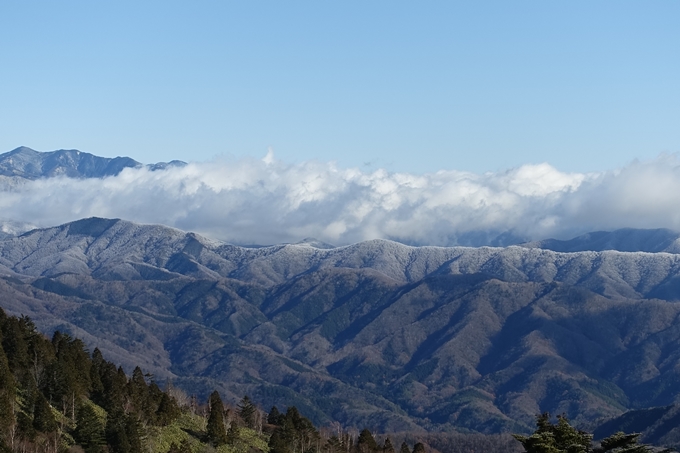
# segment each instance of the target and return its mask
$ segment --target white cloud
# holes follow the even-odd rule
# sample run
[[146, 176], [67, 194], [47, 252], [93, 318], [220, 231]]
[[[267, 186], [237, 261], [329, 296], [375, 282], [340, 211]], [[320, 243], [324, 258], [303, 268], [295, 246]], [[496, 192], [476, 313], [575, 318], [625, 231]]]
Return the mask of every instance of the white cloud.
[[456, 171], [444, 171], [421, 175], [388, 172], [384, 170], [365, 172], [355, 168], [340, 168], [334, 163], [310, 161], [299, 164], [289, 164], [276, 160], [271, 149], [264, 159], [217, 160], [154, 172], [143, 169], [127, 169], [114, 178], [77, 180], [60, 177], [27, 182], [0, 193], [0, 211], [3, 218], [43, 226], [50, 226], [89, 216], [114, 217], [145, 223], [159, 223], [237, 243], [271, 243], [297, 241], [305, 237], [313, 237], [336, 244], [345, 244], [372, 238], [390, 238], [408, 243], [440, 245], [489, 241], [504, 231], [525, 239], [572, 236], [588, 231], [627, 227], [680, 229], [680, 161], [677, 155], [663, 155], [652, 161], [636, 162], [615, 171], [593, 174], [563, 173], [547, 164], [528, 165], [498, 173], [475, 174]]

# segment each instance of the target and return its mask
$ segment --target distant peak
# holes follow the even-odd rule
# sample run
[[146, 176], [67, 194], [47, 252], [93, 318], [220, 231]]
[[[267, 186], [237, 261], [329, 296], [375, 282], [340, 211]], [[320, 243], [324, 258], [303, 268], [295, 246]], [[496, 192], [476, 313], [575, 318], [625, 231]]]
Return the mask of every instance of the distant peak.
[[10, 151], [8, 154], [12, 155], [24, 153], [39, 153], [39, 151], [37, 151], [31, 148], [24, 146], [20, 146]]

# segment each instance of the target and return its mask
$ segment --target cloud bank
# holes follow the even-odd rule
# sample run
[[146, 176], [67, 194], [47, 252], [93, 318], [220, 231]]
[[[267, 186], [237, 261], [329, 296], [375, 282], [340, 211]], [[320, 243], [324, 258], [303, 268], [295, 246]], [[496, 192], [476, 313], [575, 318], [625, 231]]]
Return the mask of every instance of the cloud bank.
[[265, 159], [217, 160], [154, 172], [144, 169], [127, 169], [117, 176], [98, 179], [49, 178], [5, 187], [0, 194], [0, 217], [44, 227], [92, 216], [126, 219], [142, 223], [158, 223], [240, 244], [268, 244], [298, 241], [309, 236], [338, 245], [376, 238], [385, 238], [416, 245], [503, 245], [524, 240], [571, 237], [588, 231], [611, 230], [624, 227], [680, 229], [680, 160], [677, 155], [662, 155], [651, 161], [635, 162], [616, 170], [594, 174], [562, 173], [548, 164], [528, 165], [498, 173], [475, 174], [457, 171], [442, 171], [422, 175], [342, 168], [331, 162], [310, 161], [299, 164], [289, 164], [276, 160], [270, 152]]

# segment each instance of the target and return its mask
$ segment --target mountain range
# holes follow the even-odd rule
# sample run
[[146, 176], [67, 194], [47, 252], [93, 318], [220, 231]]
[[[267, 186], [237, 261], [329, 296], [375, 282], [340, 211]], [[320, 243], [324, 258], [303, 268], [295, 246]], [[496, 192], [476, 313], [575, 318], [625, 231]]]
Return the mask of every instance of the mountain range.
[[[139, 168], [145, 166], [130, 157], [105, 158], [77, 150], [59, 150], [47, 152], [40, 152], [24, 146], [22, 146], [0, 155], [0, 186], [6, 190], [21, 184], [22, 181], [61, 176], [73, 178], [100, 178], [117, 175], [126, 168]], [[145, 165], [150, 171], [160, 170], [170, 167], [185, 166], [185, 162], [174, 160], [170, 162], [163, 162]]]
[[680, 254], [606, 251], [557, 252], [538, 248], [411, 247], [378, 239], [343, 247], [317, 248], [313, 241], [258, 248], [238, 247], [162, 226], [142, 225], [115, 219], [90, 218], [51, 228], [39, 229], [0, 241], [0, 301], [8, 313], [29, 315], [46, 334], [59, 329], [74, 334], [123, 365], [141, 364], [145, 370], [199, 395], [215, 386], [234, 400], [246, 393], [265, 406], [295, 404], [320, 424], [336, 420], [350, 426], [367, 426], [383, 431], [463, 429], [482, 432], [530, 432], [537, 412], [565, 413], [580, 424], [593, 424], [631, 409], [675, 403], [680, 379], [680, 328], [675, 321], [680, 313]]
[[[0, 232], [0, 306], [12, 315], [28, 315], [47, 336], [58, 330], [83, 338], [91, 349], [99, 348], [107, 358], [130, 368], [138, 364], [160, 381], [168, 380], [203, 399], [214, 387], [234, 402], [246, 394], [264, 407], [295, 405], [317, 424], [338, 423], [380, 431], [415, 431], [532, 432], [537, 412], [564, 413], [582, 427], [593, 429], [611, 417], [610, 428], [643, 418], [652, 438], [680, 439], [666, 421], [675, 415], [680, 387], [680, 326], [680, 234], [675, 231], [626, 229], [586, 234], [569, 240], [548, 239], [505, 247], [413, 247], [381, 239], [339, 247], [309, 238], [298, 243], [261, 247], [241, 247], [160, 225], [142, 225], [119, 219], [89, 218], [41, 230], [25, 223], [5, 221]], [[127, 157], [103, 158], [73, 150], [40, 153], [24, 147], [0, 155], [0, 178], [6, 190], [28, 180], [58, 176], [73, 178], [104, 178], [143, 165]], [[147, 166], [152, 171], [185, 164], [175, 161]]]

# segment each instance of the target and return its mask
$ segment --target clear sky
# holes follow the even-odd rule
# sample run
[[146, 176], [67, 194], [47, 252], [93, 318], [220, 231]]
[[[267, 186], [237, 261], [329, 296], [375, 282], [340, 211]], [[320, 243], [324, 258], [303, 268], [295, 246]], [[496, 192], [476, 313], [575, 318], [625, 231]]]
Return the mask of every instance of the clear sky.
[[262, 1], [115, 1], [0, 1], [0, 153], [22, 145], [43, 151], [70, 147], [104, 156], [127, 155], [143, 162], [167, 160], [203, 161], [219, 155], [263, 157], [271, 146], [279, 160], [292, 163], [310, 160], [333, 161], [344, 167], [379, 168], [416, 173], [453, 169], [480, 173], [546, 161], [561, 171], [602, 171], [680, 149], [680, 1], [529, 1], [447, 2], [347, 1], [340, 2]]

